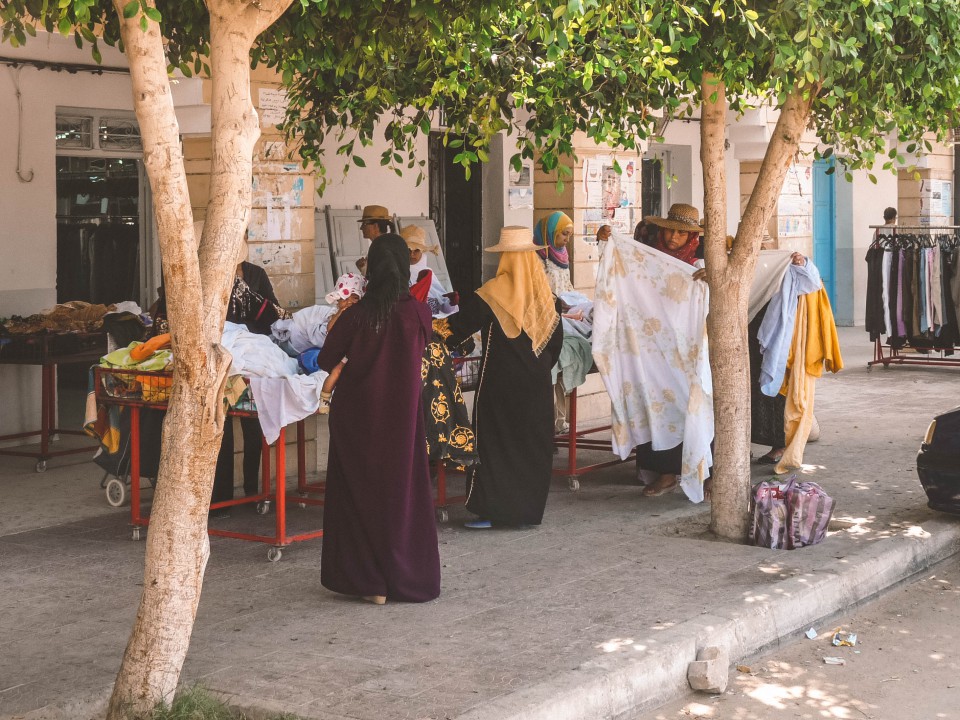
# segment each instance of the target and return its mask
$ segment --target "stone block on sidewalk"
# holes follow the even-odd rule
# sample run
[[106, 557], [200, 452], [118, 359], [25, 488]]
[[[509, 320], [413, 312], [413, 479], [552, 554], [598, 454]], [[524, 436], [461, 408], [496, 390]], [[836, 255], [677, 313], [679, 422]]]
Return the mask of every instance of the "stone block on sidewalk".
[[688, 665], [688, 681], [692, 689], [716, 694], [723, 693], [727, 687], [729, 671], [729, 656], [727, 650], [718, 646], [708, 646], [699, 651], [697, 660]]

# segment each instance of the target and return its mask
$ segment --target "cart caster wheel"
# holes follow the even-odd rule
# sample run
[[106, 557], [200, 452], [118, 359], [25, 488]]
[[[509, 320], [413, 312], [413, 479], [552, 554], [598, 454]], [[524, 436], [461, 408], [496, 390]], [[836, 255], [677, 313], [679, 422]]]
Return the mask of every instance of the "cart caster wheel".
[[267, 559], [271, 562], [277, 562], [281, 559], [282, 555], [282, 549], [273, 547], [268, 549], [267, 554]]
[[449, 514], [446, 508], [440, 508], [436, 510], [436, 516], [437, 522], [441, 523], [445, 523], [449, 521]]
[[138, 525], [132, 528], [131, 535], [131, 541], [141, 541], [141, 529]]
[[576, 476], [570, 476], [568, 479], [568, 486], [571, 492], [575, 492], [579, 491], [580, 487], [580, 482]]
[[41, 473], [45, 472], [47, 468], [47, 464], [46, 460], [41, 460], [37, 462], [35, 469], [37, 473]]
[[256, 506], [256, 512], [260, 515], [264, 515], [268, 513], [270, 505], [269, 501], [260, 501]]
[[125, 482], [115, 477], [107, 482], [105, 490], [106, 498], [109, 505], [113, 507], [120, 507], [127, 501], [127, 488]]

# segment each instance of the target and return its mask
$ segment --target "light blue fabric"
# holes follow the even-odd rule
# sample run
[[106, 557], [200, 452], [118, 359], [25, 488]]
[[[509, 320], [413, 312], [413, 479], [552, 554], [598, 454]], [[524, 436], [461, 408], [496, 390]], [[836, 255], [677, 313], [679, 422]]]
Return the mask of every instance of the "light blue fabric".
[[818, 268], [808, 259], [804, 266], [790, 264], [779, 291], [771, 299], [757, 335], [761, 347], [762, 357], [760, 376], [760, 386], [763, 393], [774, 398], [779, 392], [783, 382], [796, 316], [798, 297], [819, 290], [822, 284]]

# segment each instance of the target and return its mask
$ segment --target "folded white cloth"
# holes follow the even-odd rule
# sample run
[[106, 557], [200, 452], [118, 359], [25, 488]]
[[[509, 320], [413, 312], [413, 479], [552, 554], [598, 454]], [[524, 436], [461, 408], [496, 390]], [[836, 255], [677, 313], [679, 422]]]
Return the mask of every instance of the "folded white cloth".
[[231, 353], [233, 360], [230, 375], [238, 374], [248, 377], [278, 377], [298, 374], [298, 367], [296, 359], [290, 357], [272, 341], [269, 336], [252, 333], [243, 325], [226, 322], [224, 328], [221, 344]]
[[288, 342], [298, 354], [310, 348], [322, 348], [326, 338], [329, 319], [336, 313], [336, 307], [325, 305], [314, 305], [302, 309], [294, 313], [291, 319], [276, 320], [271, 327], [271, 335], [277, 343]]

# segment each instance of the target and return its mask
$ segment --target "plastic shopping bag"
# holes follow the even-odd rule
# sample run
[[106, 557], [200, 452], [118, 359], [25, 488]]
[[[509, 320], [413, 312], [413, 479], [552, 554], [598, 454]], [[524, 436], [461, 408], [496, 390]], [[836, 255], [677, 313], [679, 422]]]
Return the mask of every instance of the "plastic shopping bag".
[[762, 482], [754, 486], [751, 498], [751, 509], [752, 519], [749, 535], [751, 544], [774, 549], [792, 549], [818, 543], [824, 539], [834, 508], [834, 502], [816, 482], [797, 482], [796, 476], [791, 475], [783, 482]]

